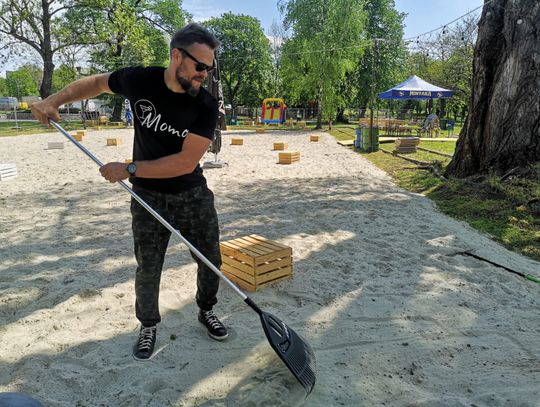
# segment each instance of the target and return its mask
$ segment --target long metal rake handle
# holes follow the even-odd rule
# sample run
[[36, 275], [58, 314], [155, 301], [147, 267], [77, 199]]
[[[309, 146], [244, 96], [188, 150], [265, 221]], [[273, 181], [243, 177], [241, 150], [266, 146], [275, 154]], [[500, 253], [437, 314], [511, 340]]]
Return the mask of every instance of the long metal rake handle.
[[[189, 249], [215, 273], [222, 279], [246, 302], [260, 314], [260, 309], [251, 301], [245, 293], [236, 286], [236, 284], [229, 279], [196, 248], [176, 229], [171, 225], [139, 196], [123, 181], [118, 181], [119, 184], [127, 191], [148, 211], [165, 227], [172, 233], [178, 237]], [[87, 149], [75, 139], [55, 121], [50, 120], [50, 123], [75, 145], [96, 163], [100, 168], [104, 164]]]

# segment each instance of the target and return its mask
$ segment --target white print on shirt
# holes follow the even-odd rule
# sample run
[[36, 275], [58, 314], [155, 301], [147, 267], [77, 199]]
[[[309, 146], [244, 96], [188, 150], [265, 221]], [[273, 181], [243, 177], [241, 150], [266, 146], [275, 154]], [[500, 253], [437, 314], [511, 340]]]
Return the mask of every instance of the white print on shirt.
[[185, 138], [189, 132], [188, 128], [182, 132], [182, 133], [167, 123], [162, 121], [162, 115], [158, 114], [154, 105], [149, 101], [145, 99], [140, 99], [135, 102], [135, 113], [142, 126], [146, 126], [148, 129], [152, 129], [157, 132], [157, 131], [168, 132], [179, 137]]

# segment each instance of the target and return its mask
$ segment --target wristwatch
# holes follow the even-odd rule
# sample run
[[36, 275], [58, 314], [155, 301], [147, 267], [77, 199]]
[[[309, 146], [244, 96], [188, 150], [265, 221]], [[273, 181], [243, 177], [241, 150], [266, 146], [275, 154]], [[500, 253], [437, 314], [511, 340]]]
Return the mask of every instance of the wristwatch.
[[127, 171], [130, 175], [130, 177], [134, 177], [136, 173], [137, 167], [135, 163], [136, 162], [131, 162], [131, 163], [127, 165], [126, 169]]

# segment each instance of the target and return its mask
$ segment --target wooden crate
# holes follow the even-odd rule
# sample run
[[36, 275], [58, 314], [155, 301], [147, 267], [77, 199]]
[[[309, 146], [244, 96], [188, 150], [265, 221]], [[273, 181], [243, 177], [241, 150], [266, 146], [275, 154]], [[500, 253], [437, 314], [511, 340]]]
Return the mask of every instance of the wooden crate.
[[243, 145], [243, 138], [232, 138], [231, 141], [231, 145]]
[[320, 136], [318, 135], [310, 135], [310, 141], [313, 142], [318, 142], [320, 138]]
[[114, 138], [107, 138], [107, 146], [117, 146], [121, 144], [122, 144], [122, 139]]
[[279, 153], [279, 159], [278, 163], [281, 164], [292, 164], [292, 163], [300, 160], [300, 152], [294, 151], [296, 152], [285, 152]]
[[284, 150], [288, 148], [288, 143], [282, 142], [276, 142], [274, 143], [273, 144], [273, 150]]
[[219, 243], [220, 247], [222, 262], [221, 271], [229, 278], [236, 283], [242, 288], [249, 291], [255, 291], [268, 283], [275, 282], [292, 276], [292, 248], [274, 241], [270, 240], [258, 235], [255, 234]]
[[63, 141], [49, 141], [48, 144], [48, 149], [64, 149], [64, 145]]
[[258, 128], [255, 130], [256, 134], [261, 134], [266, 133], [266, 129], [264, 128]]
[[395, 142], [394, 152], [399, 154], [414, 153], [417, 151], [417, 147], [419, 143], [419, 137], [406, 137], [404, 138], [398, 138]]

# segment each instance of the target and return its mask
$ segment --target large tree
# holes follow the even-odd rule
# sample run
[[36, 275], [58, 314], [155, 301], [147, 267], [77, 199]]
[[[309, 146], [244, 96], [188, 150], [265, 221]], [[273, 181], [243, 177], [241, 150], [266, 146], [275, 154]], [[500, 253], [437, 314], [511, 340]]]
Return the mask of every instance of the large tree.
[[370, 40], [371, 45], [366, 48], [356, 68], [348, 77], [346, 83], [350, 85], [350, 90], [354, 105], [364, 109], [374, 102], [376, 94], [392, 86], [402, 77], [406, 56], [406, 48], [403, 38], [403, 20], [406, 14], [396, 11], [394, 0], [366, 0], [364, 7], [367, 14], [365, 37]]
[[267, 34], [270, 41], [270, 53], [272, 61], [272, 70], [269, 79], [268, 92], [269, 90], [269, 97], [283, 97], [286, 89], [286, 86], [282, 79], [281, 72], [281, 59], [283, 52], [283, 44], [287, 38], [287, 31], [282, 23], [274, 21], [271, 26]]
[[77, 44], [88, 43], [89, 39], [81, 30], [69, 25], [69, 20], [65, 19], [65, 15], [76, 6], [74, 0], [0, 0], [0, 34], [6, 42], [13, 41], [9, 45], [19, 45], [23, 44], [36, 52], [42, 61], [43, 65], [43, 77], [39, 91], [40, 95], [44, 98], [51, 94], [52, 86], [52, 78], [55, 65], [54, 60], [55, 54], [65, 48]]
[[285, 43], [282, 61], [285, 81], [300, 94], [304, 94], [317, 102], [318, 108], [317, 128], [321, 128], [323, 118], [328, 119], [335, 118], [340, 98], [339, 84], [354, 67], [362, 53], [362, 44], [367, 45], [364, 29], [365, 13], [362, 0], [283, 0], [278, 3], [281, 11], [285, 14], [284, 24], [292, 31], [291, 38]]
[[[92, 36], [98, 39], [99, 43], [92, 48], [90, 60], [92, 71], [105, 72], [132, 65], [165, 65], [169, 57], [169, 46], [166, 38], [182, 27], [191, 16], [181, 9], [182, 2], [178, 0], [85, 0], [84, 7], [72, 13], [70, 17], [75, 21], [79, 21], [90, 16], [92, 23], [87, 26]], [[112, 120], [119, 120], [123, 101], [120, 96], [107, 96], [113, 109]]]
[[474, 54], [472, 95], [468, 117], [460, 135], [454, 157], [447, 168], [447, 174], [458, 177], [491, 173], [500, 174], [540, 161], [540, 102], [540, 44], [538, 30], [540, 26], [540, 2], [528, 0], [495, 0], [485, 4], [479, 25], [477, 41]]
[[258, 19], [250, 16], [225, 13], [221, 17], [208, 20], [204, 24], [217, 37], [221, 44], [219, 50], [219, 61], [225, 102], [231, 104], [233, 108], [239, 105], [251, 106], [260, 104], [266, 95], [268, 80], [271, 74], [271, 68], [270, 43], [263, 30]]

